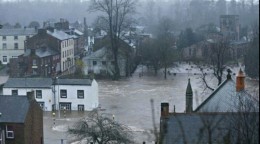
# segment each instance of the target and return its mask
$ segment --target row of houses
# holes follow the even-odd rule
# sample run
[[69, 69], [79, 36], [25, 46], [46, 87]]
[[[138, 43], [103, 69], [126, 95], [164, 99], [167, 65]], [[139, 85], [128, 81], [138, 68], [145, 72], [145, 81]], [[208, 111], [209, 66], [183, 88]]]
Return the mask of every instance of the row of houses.
[[54, 27], [47, 27], [40, 29], [25, 28], [19, 29], [0, 29], [0, 60], [2, 64], [10, 64], [10, 76], [14, 77], [33, 76], [31, 75], [43, 76], [48, 77], [63, 73], [71, 73], [75, 64], [75, 59], [82, 57], [85, 51], [85, 41], [84, 34], [78, 30], [70, 26], [68, 20], [61, 19], [60, 22], [55, 23]]
[[197, 108], [193, 108], [193, 93], [190, 81], [189, 79], [186, 91], [186, 106], [185, 113], [169, 112], [170, 107], [168, 102], [161, 103], [160, 130], [159, 143], [166, 144], [170, 144], [177, 143], [175, 144], [190, 143], [259, 143], [259, 100], [248, 93], [245, 88], [245, 76], [241, 68], [236, 77], [236, 82], [232, 78], [230, 72], [228, 72], [226, 80], [219, 85]]
[[98, 98], [98, 86], [97, 82], [93, 79], [66, 79], [58, 77], [54, 79], [50, 78], [9, 78], [7, 82], [3, 86], [3, 95], [15, 96], [20, 95], [25, 95], [29, 92], [35, 92], [35, 99], [44, 111], [49, 111], [63, 109], [69, 110], [84, 111], [89, 111], [94, 109], [98, 107], [99, 103]]
[[[214, 39], [210, 38], [205, 40], [204, 40], [190, 46], [183, 49], [182, 54], [182, 58], [185, 60], [200, 60], [207, 59], [210, 55], [212, 51], [220, 41], [221, 38]], [[235, 60], [236, 61], [244, 57], [244, 55], [249, 47], [250, 46], [250, 42], [246, 40], [242, 39], [238, 41], [226, 41], [226, 51], [230, 57], [231, 60]], [[223, 39], [222, 42], [224, 42]], [[220, 37], [222, 37], [221, 35]]]

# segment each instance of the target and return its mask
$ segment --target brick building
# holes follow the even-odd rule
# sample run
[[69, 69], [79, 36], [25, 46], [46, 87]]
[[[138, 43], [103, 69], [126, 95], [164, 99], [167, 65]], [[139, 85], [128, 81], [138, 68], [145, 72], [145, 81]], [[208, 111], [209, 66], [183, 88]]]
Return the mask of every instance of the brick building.
[[27, 96], [8, 95], [2, 96], [0, 94], [0, 143], [3, 144], [31, 144], [29, 143], [36, 144], [43, 144], [43, 113], [40, 107], [33, 98], [34, 94], [35, 93], [29, 92], [28, 91]]

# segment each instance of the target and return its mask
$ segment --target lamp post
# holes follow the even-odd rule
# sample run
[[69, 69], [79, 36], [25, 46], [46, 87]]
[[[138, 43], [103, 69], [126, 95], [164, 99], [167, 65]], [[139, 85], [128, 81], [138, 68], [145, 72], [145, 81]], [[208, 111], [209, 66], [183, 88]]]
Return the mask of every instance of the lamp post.
[[52, 113], [53, 119], [53, 127], [55, 127], [55, 112]]
[[[0, 135], [1, 141], [3, 139], [2, 134], [2, 127], [0, 122]], [[0, 121], [1, 119], [2, 113], [0, 111]]]
[[[66, 107], [63, 107], [63, 117], [66, 118]], [[65, 139], [64, 132], [61, 140], [61, 144], [63, 144]], [[63, 120], [65, 121], [65, 119]], [[63, 123], [65, 124], [65, 122]]]
[[66, 107], [64, 107], [63, 110], [64, 110], [63, 113], [64, 118], [66, 118]]
[[57, 81], [58, 89], [58, 104], [57, 104], [55, 104], [56, 108], [57, 106], [58, 105], [58, 115], [60, 119], [60, 110], [59, 99], [60, 95], [59, 86], [59, 77], [56, 77]]

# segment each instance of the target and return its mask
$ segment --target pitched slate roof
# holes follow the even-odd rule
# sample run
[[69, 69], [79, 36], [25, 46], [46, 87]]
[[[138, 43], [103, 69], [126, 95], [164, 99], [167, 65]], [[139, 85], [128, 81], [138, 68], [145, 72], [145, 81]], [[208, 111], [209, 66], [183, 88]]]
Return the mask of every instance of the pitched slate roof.
[[217, 89], [205, 100], [195, 109], [195, 112], [237, 112], [239, 107], [239, 104], [242, 102], [246, 103], [250, 102], [251, 104], [255, 104], [256, 107], [259, 107], [259, 102], [252, 97], [246, 90], [243, 90], [239, 92], [236, 92], [236, 86], [235, 82], [231, 79], [227, 79], [222, 83], [221, 83]]
[[27, 113], [29, 109], [29, 102], [26, 96], [4, 96], [0, 95], [0, 114], [1, 112], [0, 120], [0, 124], [1, 122], [8, 123], [23, 123], [25, 120]]
[[52, 32], [48, 30], [47, 29], [47, 34], [48, 34], [60, 40], [64, 40], [68, 39], [73, 38], [73, 37], [62, 31], [54, 29], [54, 31]]
[[92, 80], [90, 79], [59, 79], [55, 82], [59, 85], [87, 85], [91, 86], [92, 82]]
[[0, 29], [0, 35], [3, 36], [12, 36], [27, 35], [33, 35], [37, 33], [37, 31], [33, 28], [22, 28], [18, 29]]
[[[167, 129], [164, 134], [163, 140], [162, 144], [184, 144], [184, 140], [188, 144], [204, 144], [208, 143], [208, 134], [209, 134], [206, 128], [208, 125], [210, 128], [212, 133], [212, 137], [211, 139], [214, 144], [220, 143], [224, 143], [223, 139], [228, 133], [228, 129], [232, 133], [230, 139], [231, 143], [237, 143], [237, 137], [236, 132], [233, 127], [237, 123], [234, 123], [234, 120], [236, 120], [241, 117], [237, 114], [231, 113], [189, 113], [190, 114], [184, 113], [178, 113], [176, 114], [171, 114], [166, 122], [167, 123], [166, 127]], [[259, 118], [259, 113], [250, 113], [252, 117], [249, 117], [253, 119], [254, 118]]]
[[108, 51], [106, 47], [102, 47], [104, 48], [99, 49], [92, 53], [88, 56], [87, 55], [87, 59], [106, 59], [106, 58]]
[[52, 84], [52, 79], [50, 78], [9, 78], [7, 82], [4, 84], [4, 88], [51, 88]]

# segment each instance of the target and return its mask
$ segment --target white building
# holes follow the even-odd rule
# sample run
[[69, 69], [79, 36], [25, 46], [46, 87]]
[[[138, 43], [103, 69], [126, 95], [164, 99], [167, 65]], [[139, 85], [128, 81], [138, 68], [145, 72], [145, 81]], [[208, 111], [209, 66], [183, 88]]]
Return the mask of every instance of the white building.
[[34, 91], [36, 100], [41, 106], [45, 111], [50, 111], [54, 109], [54, 107], [64, 109], [64, 106], [68, 110], [77, 110], [81, 111], [85, 110], [89, 111], [94, 109], [98, 107], [99, 103], [98, 102], [98, 85], [95, 80], [85, 79], [57, 79], [55, 83], [51, 78], [9, 78], [7, 82], [3, 85], [3, 95], [24, 95], [28, 92]]
[[95, 80], [85, 79], [57, 79], [55, 84], [54, 87], [56, 94], [54, 95], [56, 95], [55, 99], [57, 104], [59, 104], [56, 108], [57, 110], [60, 106], [60, 109], [64, 109], [64, 106], [68, 111], [68, 109], [81, 111], [85, 110], [89, 111], [94, 109], [98, 107], [99, 103], [98, 102], [98, 85], [96, 81]]
[[31, 37], [37, 33], [37, 30], [33, 28], [23, 28], [19, 29], [0, 29], [0, 61], [4, 64], [10, 63], [9, 62], [10, 58], [16, 58], [20, 55], [24, 53], [24, 41], [30, 37]]

